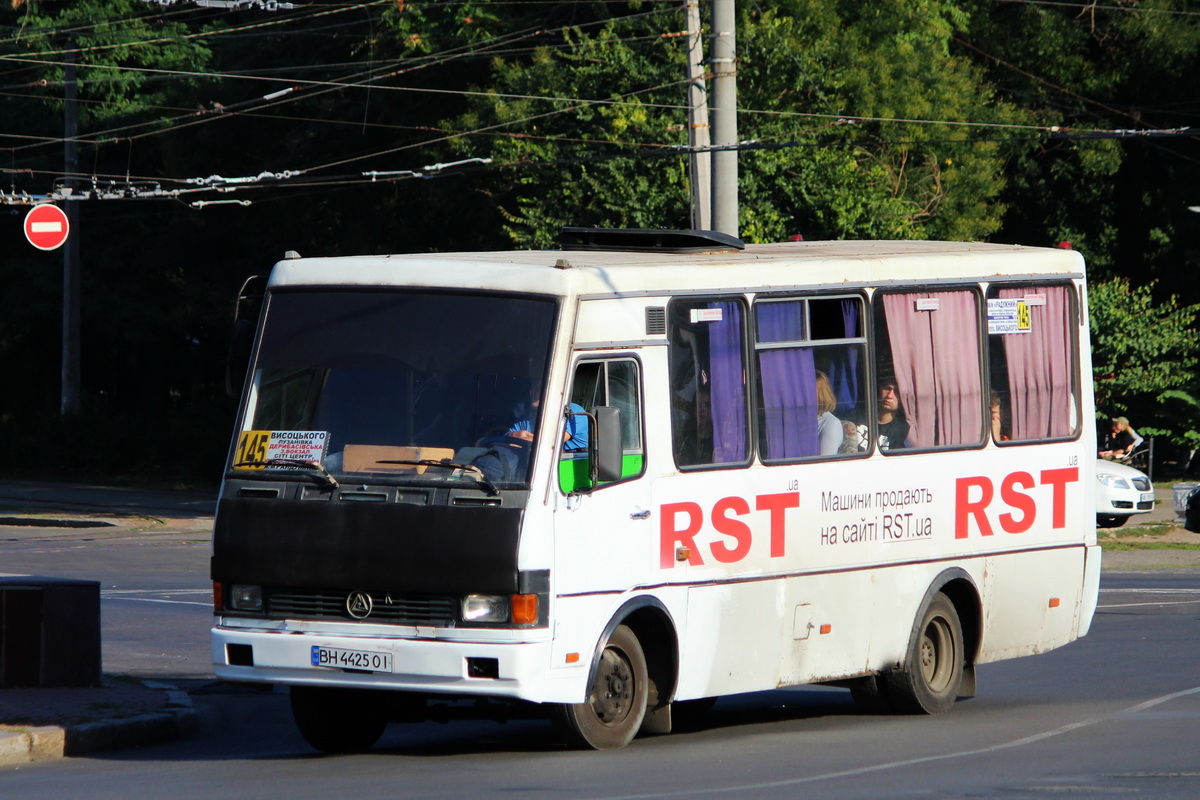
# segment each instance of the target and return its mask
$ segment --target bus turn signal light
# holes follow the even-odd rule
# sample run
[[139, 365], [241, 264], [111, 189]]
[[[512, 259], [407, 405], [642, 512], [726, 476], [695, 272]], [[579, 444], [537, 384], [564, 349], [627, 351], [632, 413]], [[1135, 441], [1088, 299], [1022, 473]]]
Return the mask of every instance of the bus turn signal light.
[[518, 625], [532, 625], [538, 622], [538, 603], [536, 594], [512, 595], [512, 623]]

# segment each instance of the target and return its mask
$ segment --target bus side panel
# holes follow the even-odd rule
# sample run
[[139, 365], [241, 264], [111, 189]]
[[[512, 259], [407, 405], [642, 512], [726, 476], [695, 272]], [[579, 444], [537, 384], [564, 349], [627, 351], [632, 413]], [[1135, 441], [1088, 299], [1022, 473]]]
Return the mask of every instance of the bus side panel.
[[1085, 597], [1087, 548], [1078, 547], [994, 556], [986, 559], [984, 594], [985, 599], [983, 646], [976, 663], [983, 663], [1045, 652], [1074, 640], [1081, 635], [1081, 619], [1086, 606], [1093, 598]]
[[741, 584], [693, 587], [689, 595], [689, 619], [714, 621], [690, 626], [684, 643], [678, 698], [683, 699], [752, 691], [858, 676], [887, 669], [903, 660], [911, 627], [927, 589], [942, 569], [934, 564], [836, 572]]

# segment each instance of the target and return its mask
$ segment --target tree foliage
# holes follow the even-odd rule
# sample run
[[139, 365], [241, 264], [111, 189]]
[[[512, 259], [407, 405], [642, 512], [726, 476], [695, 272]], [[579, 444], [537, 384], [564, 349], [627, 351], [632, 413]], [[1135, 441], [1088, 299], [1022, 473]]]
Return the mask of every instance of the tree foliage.
[[1197, 329], [1200, 304], [1181, 305], [1175, 295], [1156, 300], [1153, 283], [1135, 288], [1125, 277], [1093, 282], [1089, 290], [1090, 325], [1096, 406], [1101, 419], [1124, 414], [1138, 421], [1135, 426], [1142, 434], [1161, 434], [1178, 441], [1200, 440], [1194, 429], [1195, 397], [1200, 397], [1197, 367], [1200, 362], [1200, 333]]
[[[24, 377], [0, 410], [0, 436], [29, 454], [18, 461], [29, 475], [77, 466], [81, 474], [216, 475], [234, 408], [220, 393], [234, 295], [248, 275], [264, 272], [289, 249], [312, 255], [551, 246], [561, 225], [690, 228], [685, 15], [677, 2], [447, 3], [385, 0], [229, 10], [128, 0], [10, 0], [0, 5], [0, 192], [46, 194], [63, 178], [63, 75], [68, 51], [78, 63], [81, 171], [115, 195], [158, 187], [176, 199], [81, 203], [83, 268], [83, 417], [58, 420], [61, 257], [24, 247], [19, 206], [0, 206], [0, 282], [0, 371]], [[937, 0], [867, 3], [844, 0], [781, 0], [737, 5], [740, 231], [744, 239], [926, 238], [1051, 244], [1070, 239], [1091, 265], [1099, 406], [1144, 420], [1175, 414], [1174, 432], [1194, 427], [1194, 412], [1179, 396], [1198, 397], [1195, 339], [1188, 331], [1200, 293], [1190, 275], [1200, 259], [1200, 219], [1186, 209], [1200, 203], [1200, 150], [1194, 137], [1081, 138], [1120, 128], [1168, 129], [1191, 124], [1199, 103], [1191, 83], [1200, 70], [1200, 24], [1181, 0], [1146, 0], [1087, 6]], [[212, 175], [240, 181], [220, 193], [193, 194]], [[1130, 306], [1156, 324], [1132, 329], [1121, 311]]]

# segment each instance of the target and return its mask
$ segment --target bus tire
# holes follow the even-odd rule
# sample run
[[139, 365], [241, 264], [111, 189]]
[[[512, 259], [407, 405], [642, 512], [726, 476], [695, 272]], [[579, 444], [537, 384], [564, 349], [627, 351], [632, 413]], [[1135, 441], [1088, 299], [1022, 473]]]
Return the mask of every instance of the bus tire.
[[292, 686], [290, 690], [290, 702], [294, 720], [303, 738], [316, 750], [330, 754], [362, 753], [368, 750], [377, 742], [389, 722], [381, 704], [367, 691], [324, 687]]
[[587, 700], [577, 704], [564, 704], [558, 707], [558, 723], [574, 744], [599, 750], [621, 748], [628, 744], [639, 731], [647, 710], [649, 682], [646, 660], [640, 642], [629, 627], [621, 625], [614, 630], [601, 654]]
[[914, 714], [934, 714], [948, 711], [957, 698], [963, 675], [964, 656], [964, 639], [960, 620], [954, 605], [944, 593], [938, 593], [921, 614], [904, 662], [899, 669], [887, 673], [887, 696], [899, 712]]

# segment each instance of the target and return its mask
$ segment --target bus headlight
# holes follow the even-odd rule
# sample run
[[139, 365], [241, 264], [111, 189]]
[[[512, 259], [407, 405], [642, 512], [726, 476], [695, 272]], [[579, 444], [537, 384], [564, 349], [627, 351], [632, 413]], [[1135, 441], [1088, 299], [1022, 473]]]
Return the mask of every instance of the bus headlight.
[[261, 586], [233, 584], [228, 587], [226, 594], [227, 607], [231, 610], [250, 612], [261, 612], [263, 608], [263, 598]]
[[469, 595], [463, 598], [461, 607], [462, 619], [466, 622], [505, 622], [509, 620], [510, 608], [509, 596], [479, 595]]

